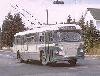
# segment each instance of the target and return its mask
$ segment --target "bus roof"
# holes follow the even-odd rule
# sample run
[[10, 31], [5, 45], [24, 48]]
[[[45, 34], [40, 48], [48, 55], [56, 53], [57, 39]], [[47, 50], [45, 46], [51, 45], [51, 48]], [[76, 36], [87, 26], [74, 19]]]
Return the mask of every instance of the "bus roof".
[[14, 36], [23, 35], [31, 33], [34, 33], [47, 31], [59, 30], [59, 28], [70, 26], [75, 26], [76, 29], [80, 29], [82, 28], [78, 25], [74, 24], [57, 24], [55, 25], [41, 25], [41, 27], [35, 28], [33, 29], [35, 30], [29, 30], [21, 32], [15, 34]]

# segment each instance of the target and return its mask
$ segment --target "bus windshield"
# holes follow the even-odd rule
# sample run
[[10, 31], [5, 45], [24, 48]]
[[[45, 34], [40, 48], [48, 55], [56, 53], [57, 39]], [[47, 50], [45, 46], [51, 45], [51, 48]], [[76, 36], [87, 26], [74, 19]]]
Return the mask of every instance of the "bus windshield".
[[77, 42], [81, 41], [81, 37], [80, 33], [76, 32], [60, 32], [60, 37], [59, 37], [61, 42]]

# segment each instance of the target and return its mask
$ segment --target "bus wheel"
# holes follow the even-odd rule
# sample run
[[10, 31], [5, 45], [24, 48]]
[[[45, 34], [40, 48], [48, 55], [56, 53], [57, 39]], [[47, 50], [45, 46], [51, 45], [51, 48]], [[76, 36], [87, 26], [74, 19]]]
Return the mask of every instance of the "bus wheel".
[[25, 62], [21, 57], [20, 59], [20, 63], [21, 63]]
[[22, 58], [20, 54], [19, 53], [20, 57], [18, 59], [19, 62], [21, 63], [25, 62]]
[[77, 60], [75, 59], [71, 59], [73, 60], [69, 60], [67, 61], [71, 64], [69, 65], [76, 65]]
[[41, 51], [40, 54], [40, 60], [42, 65], [47, 65], [47, 60], [46, 55], [44, 51]]

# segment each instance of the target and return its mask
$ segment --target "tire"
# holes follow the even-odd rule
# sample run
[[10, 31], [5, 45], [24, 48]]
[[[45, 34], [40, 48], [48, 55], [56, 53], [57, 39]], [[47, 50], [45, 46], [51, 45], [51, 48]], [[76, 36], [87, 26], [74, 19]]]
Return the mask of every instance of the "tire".
[[42, 65], [47, 65], [48, 62], [47, 61], [46, 55], [44, 51], [40, 51], [40, 60]]
[[20, 59], [20, 63], [21, 63], [25, 62], [21, 57]]
[[20, 63], [23, 63], [24, 61], [21, 56], [20, 52], [19, 51], [19, 57], [17, 54], [18, 57], [17, 58]]
[[67, 61], [71, 64], [69, 65], [76, 65], [77, 60], [75, 59], [71, 59], [73, 60], [69, 60]]

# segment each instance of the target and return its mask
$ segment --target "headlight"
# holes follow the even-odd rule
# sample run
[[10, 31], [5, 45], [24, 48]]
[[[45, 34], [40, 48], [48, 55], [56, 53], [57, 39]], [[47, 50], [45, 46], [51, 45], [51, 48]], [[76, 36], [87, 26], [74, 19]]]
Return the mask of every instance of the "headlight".
[[55, 54], [58, 55], [59, 55], [59, 51], [56, 51]]
[[56, 50], [55, 55], [65, 55], [63, 51], [57, 51]]
[[59, 51], [59, 55], [65, 55], [64, 51]]
[[82, 48], [80, 51], [80, 52], [84, 52]]
[[63, 49], [63, 47], [59, 47], [61, 48], [62, 51]]

